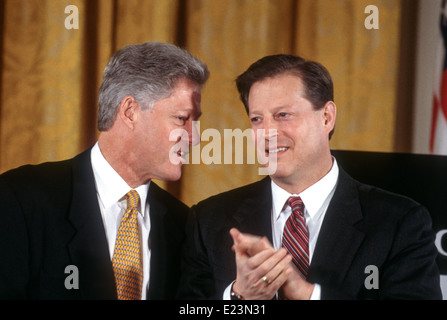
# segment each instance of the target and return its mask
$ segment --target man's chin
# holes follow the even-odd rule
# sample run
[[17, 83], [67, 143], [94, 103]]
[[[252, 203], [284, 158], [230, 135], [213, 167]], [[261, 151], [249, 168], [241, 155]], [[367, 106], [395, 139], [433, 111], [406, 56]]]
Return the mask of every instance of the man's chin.
[[[290, 173], [285, 170], [284, 170], [280, 167], [274, 167], [276, 168], [272, 168], [269, 170], [273, 172], [270, 174], [269, 174], [272, 179], [277, 179], [281, 180], [286, 179], [290, 176]], [[276, 170], [273, 170], [274, 169]]]
[[166, 182], [174, 182], [179, 181], [182, 175], [182, 165], [176, 165], [176, 168], [173, 169], [168, 172], [163, 173], [153, 179], [158, 180]]
[[181, 176], [182, 176], [182, 172], [181, 168], [175, 173], [171, 173], [167, 179], [166, 180], [166, 181], [171, 182], [175, 182], [179, 180], [180, 180]]

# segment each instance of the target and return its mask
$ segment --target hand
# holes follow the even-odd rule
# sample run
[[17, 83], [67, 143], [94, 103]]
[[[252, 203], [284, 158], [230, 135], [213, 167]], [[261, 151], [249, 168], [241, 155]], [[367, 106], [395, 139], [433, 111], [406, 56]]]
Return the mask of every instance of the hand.
[[230, 235], [232, 236], [234, 244], [233, 247], [233, 251], [237, 250], [244, 251], [250, 256], [252, 256], [264, 250], [269, 248], [273, 249], [273, 246], [266, 237], [255, 236], [255, 235], [241, 233], [240, 231], [233, 227], [230, 231]]
[[233, 249], [235, 253], [237, 269], [237, 275], [235, 283], [233, 285], [233, 291], [240, 295], [245, 299], [249, 300], [268, 299], [272, 299], [280, 287], [284, 284], [292, 270], [290, 263], [292, 258], [284, 248], [276, 251], [274, 249], [265, 237], [264, 238], [242, 234], [237, 230], [233, 228], [230, 232], [234, 242]]
[[281, 289], [282, 291], [282, 295], [286, 298], [290, 300], [309, 300], [311, 296], [314, 289], [314, 285], [306, 281], [296, 267], [291, 263], [292, 272], [291, 271], [287, 280], [284, 284]]
[[[261, 237], [242, 233], [234, 228], [229, 230], [234, 242], [233, 249], [236, 253], [236, 264], [237, 262], [239, 276], [242, 277], [249, 270], [242, 266], [239, 272], [238, 259], [238, 253], [241, 260], [240, 265], [242, 262], [249, 262], [254, 264], [250, 266], [263, 266], [258, 259], [262, 260], [263, 256], [257, 256], [262, 252], [274, 250], [273, 247], [266, 237]], [[288, 277], [281, 288], [283, 294], [287, 299], [294, 300], [301, 300], [309, 299], [313, 291], [314, 285], [305, 280], [293, 264], [294, 263], [289, 262], [289, 267], [285, 267], [281, 275], [288, 275]], [[233, 290], [245, 297], [239, 290], [238, 278], [233, 286]], [[272, 281], [270, 277], [266, 273], [267, 281]], [[258, 257], [250, 261], [247, 259], [250, 257]], [[257, 281], [258, 289], [262, 288]], [[278, 283], [277, 283], [269, 289], [273, 289]], [[283, 280], [280, 277], [278, 282]], [[282, 250], [287, 251], [282, 248], [278, 251]], [[269, 254], [265, 253], [263, 254], [266, 256]], [[279, 272], [277, 268], [275, 272]], [[262, 270], [258, 272], [262, 274]], [[259, 277], [259, 273], [255, 275]]]

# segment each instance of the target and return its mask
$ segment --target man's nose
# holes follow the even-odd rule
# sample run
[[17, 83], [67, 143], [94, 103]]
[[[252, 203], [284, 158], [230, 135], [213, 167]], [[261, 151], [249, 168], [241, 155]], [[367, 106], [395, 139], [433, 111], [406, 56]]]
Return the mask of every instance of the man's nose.
[[277, 137], [277, 128], [275, 122], [273, 121], [269, 118], [265, 118], [263, 122], [263, 128], [261, 128], [263, 131], [263, 136], [265, 140], [271, 140]]
[[198, 145], [200, 142], [200, 135], [196, 126], [195, 122], [194, 121], [191, 125], [191, 129], [189, 133], [188, 132], [189, 138], [189, 144], [193, 146]]

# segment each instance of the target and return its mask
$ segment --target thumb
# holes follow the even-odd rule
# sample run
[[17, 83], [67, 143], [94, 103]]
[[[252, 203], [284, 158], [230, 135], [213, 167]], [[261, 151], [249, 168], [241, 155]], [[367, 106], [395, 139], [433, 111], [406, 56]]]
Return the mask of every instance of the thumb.
[[232, 228], [231, 230], [230, 228], [230, 234], [233, 240], [233, 242], [235, 245], [239, 243], [240, 241], [241, 232], [237, 229], [236, 228]]
[[248, 258], [245, 247], [241, 246], [241, 240], [242, 234], [238, 229], [234, 228], [233, 228], [231, 229], [230, 230], [230, 234], [233, 240], [233, 244], [232, 249], [235, 253], [235, 257], [237, 261], [243, 258]]

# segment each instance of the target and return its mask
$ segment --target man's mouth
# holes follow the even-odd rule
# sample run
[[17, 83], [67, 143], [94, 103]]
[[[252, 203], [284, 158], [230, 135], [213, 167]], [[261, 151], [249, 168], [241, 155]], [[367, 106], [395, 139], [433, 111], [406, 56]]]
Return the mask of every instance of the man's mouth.
[[286, 147], [277, 147], [279, 148], [266, 149], [265, 152], [266, 150], [266, 155], [275, 154], [281, 153], [286, 151], [290, 148]]
[[186, 158], [189, 153], [190, 152], [187, 152], [179, 150], [179, 151], [176, 152], [177, 156], [179, 157], [182, 164], [184, 164], [186, 162]]

